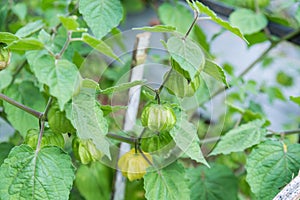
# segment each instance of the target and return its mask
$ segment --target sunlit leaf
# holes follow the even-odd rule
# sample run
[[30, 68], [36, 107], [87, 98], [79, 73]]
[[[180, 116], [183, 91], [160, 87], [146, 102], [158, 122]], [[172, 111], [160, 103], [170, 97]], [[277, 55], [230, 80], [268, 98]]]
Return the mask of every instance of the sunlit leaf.
[[118, 0], [80, 0], [79, 3], [79, 10], [81, 14], [82, 14], [84, 19], [87, 23], [96, 37], [96, 38], [100, 39], [104, 36], [111, 31], [111, 29], [117, 26], [120, 22], [123, 16], [123, 9], [120, 1]]
[[72, 187], [74, 177], [75, 179], [74, 168], [69, 155], [59, 148], [55, 147], [47, 147], [43, 148], [38, 152], [35, 151], [30, 147], [26, 145], [22, 145], [13, 148], [9, 155], [0, 168], [0, 199], [25, 199], [48, 200], [56, 199], [60, 200], [68, 199], [69, 193]]
[[213, 164], [210, 169], [204, 166], [200, 166], [196, 168], [189, 169], [187, 172], [187, 176], [190, 182], [189, 186], [191, 190], [191, 200], [209, 199], [210, 200], [226, 200], [230, 199], [235, 200], [237, 199], [238, 187], [238, 183], [237, 179], [231, 170], [227, 167], [223, 165], [219, 165]]
[[159, 172], [155, 171], [147, 172], [144, 178], [144, 187], [146, 192], [145, 197], [148, 199], [171, 200], [176, 200], [180, 199], [189, 200], [190, 198], [190, 192], [188, 187], [188, 183], [185, 177], [185, 171], [183, 167], [176, 162], [164, 168], [159, 170]]
[[243, 34], [252, 34], [257, 32], [261, 30], [268, 25], [268, 21], [265, 15], [261, 13], [256, 13], [253, 11], [249, 9], [237, 9], [230, 15], [229, 19], [232, 25], [239, 27], [239, 28]]
[[263, 126], [265, 122], [261, 120], [256, 120], [245, 124], [233, 129], [223, 135], [217, 145], [210, 155], [216, 155], [221, 153], [224, 154], [228, 154], [232, 152], [237, 152], [242, 151], [261, 142], [266, 134], [266, 130], [261, 126]]
[[206, 59], [203, 71], [204, 72], [208, 74], [217, 80], [223, 82], [227, 87], [228, 85], [224, 71], [221, 66], [220, 66], [216, 63], [208, 59]]
[[44, 25], [45, 24], [41, 21], [43, 20], [39, 20], [34, 22], [29, 23], [25, 26], [21, 28], [17, 31], [15, 35], [18, 37], [26, 37], [36, 32], [41, 29]]
[[211, 17], [211, 20], [215, 22], [224, 28], [233, 33], [242, 39], [247, 42], [247, 41], [244, 37], [241, 31], [236, 27], [230, 24], [229, 22], [225, 21], [216, 15], [214, 11], [211, 10], [211, 9], [200, 2], [197, 1], [192, 4], [190, 2], [190, 6], [196, 10], [201, 13], [204, 13], [210, 17]]
[[176, 112], [176, 115], [177, 121], [174, 128], [170, 130], [170, 134], [174, 140], [177, 146], [188, 156], [192, 159], [196, 161], [204, 164], [207, 166], [209, 166], [202, 153], [200, 146], [200, 142], [197, 134], [197, 130], [195, 126], [191, 123], [186, 120], [187, 116], [186, 115], [182, 113]]
[[26, 56], [32, 70], [40, 82], [46, 84], [49, 88], [50, 94], [57, 98], [59, 103], [60, 109], [63, 110], [64, 105], [72, 98], [80, 77], [77, 67], [72, 63], [67, 60], [62, 59], [56, 60], [51, 56], [44, 51], [31, 51], [26, 53]]
[[82, 37], [82, 40], [89, 45], [94, 48], [101, 53], [102, 53], [107, 56], [114, 58], [114, 59], [119, 60], [118, 56], [114, 53], [110, 46], [107, 45], [104, 41], [100, 40], [97, 39], [93, 37], [86, 33], [84, 33]]
[[192, 80], [194, 79], [195, 75], [201, 71], [205, 63], [205, 58], [203, 53], [200, 47], [195, 43], [191, 40], [187, 38], [183, 38], [175, 37], [176, 36], [169, 38], [167, 42], [167, 46], [168, 50], [171, 55], [172, 58], [178, 63], [178, 67], [184, 71], [184, 75], [179, 69], [174, 68], [177, 71], [187, 78], [187, 79]]
[[255, 149], [253, 149], [247, 160], [246, 168], [247, 172], [247, 181], [250, 186], [252, 191], [258, 199], [273, 199], [283, 186], [289, 182], [295, 174], [298, 174], [300, 163], [300, 144], [287, 144], [282, 141], [270, 141], [270, 140], [258, 145]]
[[78, 94], [73, 97], [72, 102], [72, 114], [71, 121], [73, 125], [77, 131], [77, 136], [82, 139], [91, 139], [96, 146], [96, 148], [110, 158], [111, 158], [109, 146], [111, 145], [108, 140], [105, 136], [108, 131], [108, 125], [106, 120], [103, 115], [102, 111], [96, 100], [96, 91], [100, 89], [97, 83], [88, 79], [84, 79], [82, 85]]

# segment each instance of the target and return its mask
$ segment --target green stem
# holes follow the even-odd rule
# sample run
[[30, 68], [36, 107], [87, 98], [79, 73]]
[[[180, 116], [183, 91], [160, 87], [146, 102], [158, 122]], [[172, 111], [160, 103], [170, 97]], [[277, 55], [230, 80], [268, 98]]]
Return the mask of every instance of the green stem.
[[72, 39], [72, 31], [68, 31], [67, 34], [67, 38], [65, 43], [60, 52], [60, 53], [55, 56], [57, 58], [55, 59], [60, 59], [66, 50], [70, 43]]
[[45, 120], [43, 119], [41, 120], [40, 121], [40, 128], [38, 140], [36, 151], [36, 154], [40, 151], [41, 143], [44, 131], [45, 124]]
[[160, 94], [162, 90], [163, 89], [165, 84], [168, 80], [173, 69], [172, 67], [168, 73], [167, 71], [167, 75], [163, 82], [157, 90], [157, 93]]
[[47, 119], [47, 114], [49, 110], [52, 103], [53, 99], [52, 97], [49, 97], [46, 107], [43, 113], [41, 114], [43, 115], [39, 117], [40, 129], [38, 140], [36, 151], [36, 153], [38, 153], [40, 149], [42, 139], [44, 131], [45, 123], [46, 117]]
[[12, 79], [9, 85], [12, 85], [14, 82], [17, 76], [20, 72], [25, 66], [27, 62], [28, 61], [24, 61], [20, 66], [20, 67], [17, 68], [17, 69], [12, 76]]
[[147, 85], [141, 85], [152, 91], [156, 93], [156, 90], [153, 88]]
[[116, 134], [110, 133], [109, 132], [106, 136], [112, 139], [119, 140], [117, 141], [124, 142], [130, 144], [134, 144], [136, 143], [136, 139], [135, 138], [131, 138], [122, 136]]
[[0, 99], [1, 99], [17, 107], [18, 108], [19, 108], [32, 115], [38, 118], [41, 118], [43, 114], [43, 113], [37, 111], [22, 104], [18, 102], [13, 99], [12, 99], [1, 93], [0, 94]]
[[155, 100], [156, 99], [158, 104], [162, 103], [161, 102], [160, 99], [160, 95], [158, 91], [159, 90], [154, 91], [156, 92]]
[[139, 146], [140, 144], [140, 142], [143, 137], [144, 133], [145, 135], [146, 129], [147, 128], [143, 128], [143, 129], [140, 135], [137, 140], [138, 144]]
[[184, 38], [185, 40], [187, 38], [191, 31], [197, 21], [199, 14], [196, 10], [195, 13], [195, 17], [191, 25], [185, 35]]
[[43, 113], [43, 118], [46, 119], [47, 119], [47, 115], [53, 100], [53, 98], [51, 97], [49, 97], [46, 107]]
[[146, 161], [152, 166], [154, 166], [152, 162], [147, 158], [139, 145], [137, 146], [138, 150]]

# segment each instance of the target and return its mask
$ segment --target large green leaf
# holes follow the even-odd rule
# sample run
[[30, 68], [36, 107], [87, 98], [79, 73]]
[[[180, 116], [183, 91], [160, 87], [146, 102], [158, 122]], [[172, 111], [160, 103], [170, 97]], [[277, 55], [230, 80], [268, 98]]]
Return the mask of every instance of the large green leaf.
[[155, 199], [164, 200], [176, 200], [180, 199], [189, 200], [190, 198], [190, 191], [188, 188], [188, 183], [185, 177], [185, 168], [176, 162], [168, 166], [158, 171], [160, 172], [155, 171], [147, 172], [144, 178], [144, 188], [146, 192], [145, 196], [149, 200]]
[[26, 3], [22, 2], [24, 3], [16, 3], [12, 8], [13, 13], [18, 16], [19, 19], [23, 22], [24, 22], [27, 15], [27, 7]]
[[167, 42], [167, 46], [168, 50], [171, 55], [172, 58], [178, 63], [180, 68], [185, 72], [187, 73], [182, 74], [181, 70], [175, 69], [176, 70], [190, 80], [193, 80], [196, 74], [200, 72], [203, 67], [205, 63], [205, 57], [200, 46], [199, 46], [191, 40], [187, 38], [183, 38], [175, 37], [176, 36], [169, 38]]
[[10, 151], [14, 146], [13, 144], [5, 142], [1, 143], [0, 144], [0, 164], [1, 166], [5, 158], [7, 158], [8, 155]]
[[[38, 111], [42, 112], [45, 108], [46, 102], [43, 96], [40, 92], [39, 89], [34, 86], [32, 82], [27, 81], [23, 81], [23, 82], [19, 84], [15, 84], [11, 86], [5, 90], [4, 94], [20, 103]], [[3, 102], [5, 112], [9, 121], [15, 129], [19, 131], [24, 138], [28, 130], [34, 128], [38, 128], [39, 126], [37, 118], [22, 110], [6, 102]]]
[[43, 20], [39, 20], [34, 22], [29, 23], [25, 26], [19, 29], [15, 34], [16, 36], [21, 37], [26, 37], [41, 29], [44, 25], [42, 21]]
[[242, 151], [259, 143], [263, 140], [265, 135], [266, 135], [266, 129], [261, 127], [263, 126], [265, 122], [261, 120], [257, 120], [244, 124], [236, 128], [231, 130], [221, 137], [221, 139], [218, 143], [215, 149], [214, 149], [210, 155], [224, 154], [228, 154], [232, 152], [237, 152]]
[[256, 195], [257, 199], [265, 200], [269, 199], [273, 199], [283, 186], [285, 186], [291, 180], [294, 175], [298, 173], [300, 166], [300, 144], [286, 144], [282, 141], [271, 141], [269, 140], [259, 145], [252, 151], [247, 160], [246, 168], [247, 172], [247, 176], [246, 179], [250, 186], [253, 193]]
[[71, 159], [64, 151], [57, 147], [46, 147], [37, 152], [27, 145], [21, 145], [12, 149], [9, 155], [0, 168], [0, 199], [5, 200], [19, 199], [54, 200], [52, 199], [63, 200], [68, 199], [69, 193], [72, 187], [74, 176], [74, 168], [72, 164]]
[[107, 56], [111, 57], [117, 60], [119, 60], [118, 56], [114, 53], [110, 46], [107, 45], [104, 41], [100, 40], [97, 39], [93, 37], [86, 33], [85, 32], [82, 36], [82, 40], [89, 45], [94, 48], [101, 53], [102, 53]]
[[77, 16], [69, 16], [67, 17], [63, 16], [59, 16], [59, 19], [64, 27], [68, 30], [75, 31], [77, 31], [79, 27], [79, 23], [77, 21]]
[[211, 165], [211, 169], [204, 166], [200, 166], [196, 168], [191, 169], [187, 171], [187, 176], [190, 182], [189, 185], [191, 192], [191, 200], [198, 200], [202, 199], [213, 200], [236, 200], [238, 191], [238, 183], [237, 179], [231, 170], [227, 167], [223, 165]]
[[228, 86], [227, 79], [226, 81], [226, 76], [223, 69], [216, 63], [208, 59], [206, 59], [205, 64], [203, 71], [204, 72], [208, 74], [217, 80], [222, 82], [227, 86]]
[[94, 162], [89, 165], [81, 165], [78, 169], [76, 173], [76, 176], [75, 183], [79, 191], [83, 197], [87, 200], [108, 199], [110, 198], [111, 188], [111, 171], [108, 167], [103, 165], [99, 162]]
[[123, 9], [120, 0], [109, 0], [111, 1], [103, 0], [80, 0], [79, 3], [79, 10], [83, 17], [94, 34], [98, 39], [100, 39], [112, 30], [112, 28], [116, 27], [120, 22], [123, 16]]
[[247, 42], [243, 35], [239, 29], [240, 28], [235, 27], [229, 23], [230, 22], [225, 21], [217, 16], [210, 8], [197, 1], [192, 4], [190, 2], [190, 6], [195, 9], [199, 11], [197, 12], [204, 13], [210, 17], [211, 17], [211, 20], [215, 22], [224, 28], [233, 33], [239, 37]]
[[21, 39], [14, 41], [8, 45], [8, 48], [11, 50], [23, 51], [32, 50], [39, 50], [44, 48], [44, 44], [38, 40], [34, 38], [24, 38], [22, 39]]
[[229, 19], [232, 25], [239, 27], [243, 34], [252, 34], [257, 32], [261, 30], [267, 26], [268, 22], [268, 21], [265, 15], [261, 13], [256, 13], [253, 11], [249, 9], [237, 9], [230, 15]]
[[0, 91], [8, 86], [9, 86], [9, 85], [11, 82], [13, 77], [11, 72], [7, 70], [2, 70], [4, 71], [0, 71]]
[[[159, 7], [158, 12], [158, 14], [161, 22], [166, 25], [176, 27], [176, 31], [181, 32], [179, 33], [185, 34], [188, 30], [190, 26], [191, 26], [194, 19], [194, 18], [188, 7], [184, 6], [183, 4], [177, 3], [172, 4], [168, 3], [164, 3]], [[195, 25], [190, 33], [189, 37], [207, 50], [209, 50], [209, 45], [206, 40], [206, 36], [198, 25]]]
[[31, 51], [26, 53], [26, 56], [32, 70], [40, 82], [46, 84], [50, 90], [50, 94], [57, 98], [61, 110], [63, 110], [64, 105], [70, 100], [73, 94], [76, 89], [80, 76], [77, 67], [72, 63], [67, 60], [56, 60], [44, 51]]
[[99, 90], [97, 83], [91, 80], [87, 79], [83, 81], [82, 86], [78, 94], [73, 97], [72, 102], [72, 117], [71, 119], [72, 123], [77, 130], [77, 134], [79, 138], [84, 139], [92, 139], [97, 148], [98, 149], [110, 158], [110, 152], [109, 148], [110, 144], [108, 140], [107, 140], [105, 136], [108, 131], [108, 127], [107, 122], [103, 115], [102, 111], [96, 100], [96, 91]]
[[204, 164], [208, 166], [209, 166], [202, 153], [200, 146], [200, 142], [197, 134], [197, 130], [195, 126], [191, 123], [186, 120], [187, 116], [185, 114], [176, 112], [176, 115], [177, 121], [174, 128], [170, 131], [170, 134], [174, 140], [177, 146], [187, 155], [192, 159], [196, 161]]
[[7, 44], [12, 42], [18, 40], [19, 38], [13, 34], [8, 32], [0, 32], [0, 42], [7, 43]]
[[174, 7], [171, 3], [165, 3], [161, 5], [158, 10], [158, 13], [160, 20], [163, 24], [176, 27], [177, 31], [184, 34], [187, 32], [189, 28], [192, 23], [193, 19], [193, 17], [191, 13], [186, 7], [181, 4], [176, 3]]

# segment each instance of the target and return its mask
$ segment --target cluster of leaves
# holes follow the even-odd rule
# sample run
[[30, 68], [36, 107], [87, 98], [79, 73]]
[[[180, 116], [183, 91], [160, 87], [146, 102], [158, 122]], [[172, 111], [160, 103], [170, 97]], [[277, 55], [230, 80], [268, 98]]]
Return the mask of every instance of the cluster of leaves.
[[[113, 171], [99, 162], [113, 159], [112, 146], [117, 143], [111, 139], [108, 131], [116, 134], [111, 138], [133, 141], [135, 148], [149, 149], [149, 143], [154, 143], [161, 148], [172, 143], [183, 153], [179, 159], [164, 167], [161, 162], [173, 153], [174, 148], [167, 148], [167, 154], [157, 154], [151, 158], [151, 164], [146, 173], [139, 173], [137, 177], [144, 176], [142, 181], [134, 181], [127, 184], [126, 199], [232, 199], [254, 197], [261, 199], [269, 199], [274, 197], [300, 168], [299, 155], [300, 145], [270, 133], [266, 128], [271, 122], [267, 120], [259, 106], [253, 102], [246, 109], [235, 105], [235, 100], [244, 101], [249, 97], [249, 90], [255, 88], [255, 83], [234, 76], [230, 71], [230, 66], [223, 66], [233, 80], [228, 83], [224, 69], [213, 61], [213, 57], [210, 53], [210, 45], [199, 25], [195, 24], [200, 14], [204, 14], [223, 28], [231, 32], [247, 42], [243, 34], [252, 42], [251, 37], [266, 27], [267, 20], [264, 14], [247, 10], [236, 11], [230, 18], [231, 24], [218, 17], [211, 9], [199, 2], [192, 2], [185, 6], [177, 2], [160, 4], [157, 10], [158, 17], [161, 25], [137, 28], [148, 32], [163, 32], [168, 39], [162, 42], [168, 53], [167, 61], [171, 67], [171, 72], [167, 73], [159, 89], [154, 89], [149, 86], [143, 87], [141, 105], [150, 101], [166, 101], [176, 117], [176, 123], [172, 117], [172, 126], [168, 126], [167, 132], [152, 135], [152, 139], [130, 138], [117, 129], [110, 113], [124, 109], [126, 106], [109, 106], [98, 100], [138, 85], [145, 85], [144, 81], [127, 82], [122, 84], [115, 84], [119, 77], [128, 70], [129, 65], [125, 65], [121, 70], [113, 68], [107, 70], [100, 82], [90, 79], [85, 79], [79, 69], [88, 53], [94, 49], [106, 56], [124, 63], [105, 41], [105, 37], [119, 32], [117, 28], [124, 15], [124, 8], [136, 10], [142, 9], [143, 2], [132, 0], [123, 4], [118, 0], [110, 0], [50, 1], [44, 0], [40, 7], [36, 0], [29, 3], [9, 3], [5, 1], [1, 2], [0, 19], [0, 38], [1, 48], [12, 52], [11, 63], [0, 72], [0, 94], [1, 118], [13, 127], [16, 133], [9, 142], [1, 143], [0, 172], [0, 199], [81, 199], [109, 199], [112, 191]], [[239, 90], [230, 94], [229, 110], [223, 132], [216, 146], [209, 155], [204, 156], [200, 147], [202, 137], [200, 132], [208, 131], [203, 119], [189, 120], [191, 109], [188, 105], [191, 99], [196, 98], [197, 102], [192, 111], [209, 101], [209, 86], [205, 84], [205, 80], [213, 81], [213, 87], [220, 85], [225, 88], [235, 87]], [[292, 82], [286, 74], [282, 72], [277, 76], [278, 82], [285, 84]], [[182, 91], [186, 88], [170, 88], [177, 80], [190, 87], [190, 91]], [[267, 87], [266, 91], [278, 98], [283, 96], [278, 89], [271, 89]], [[180, 78], [168, 79], [173, 70]], [[300, 106], [299, 96], [289, 98]], [[252, 26], [242, 24], [252, 20], [257, 22]], [[237, 114], [242, 117], [237, 124], [234, 120]], [[223, 124], [221, 120], [217, 125], [212, 125], [213, 129]], [[209, 149], [209, 144], [204, 144], [202, 150]], [[138, 8], [129, 7], [136, 1]], [[131, 181], [137, 176], [130, 173]], [[150, 122], [141, 123], [147, 128]], [[164, 88], [170, 80], [169, 88]], [[195, 12], [194, 18], [190, 10]]]

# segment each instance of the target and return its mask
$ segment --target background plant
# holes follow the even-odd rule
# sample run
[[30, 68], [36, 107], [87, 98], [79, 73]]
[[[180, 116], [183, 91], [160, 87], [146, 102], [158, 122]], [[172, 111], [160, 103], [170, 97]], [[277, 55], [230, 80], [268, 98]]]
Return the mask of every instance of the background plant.
[[[0, 133], [8, 138], [1, 143], [0, 192], [1, 199], [102, 199], [117, 198], [115, 189], [119, 182], [114, 179], [118, 160], [118, 145], [122, 142], [129, 143], [134, 151], [149, 166], [145, 175], [142, 168], [135, 169], [139, 176], [130, 176], [130, 180], [144, 176], [141, 180], [127, 181], [125, 194], [120, 195], [127, 199], [271, 199], [299, 172], [298, 118], [292, 118], [287, 130], [280, 131], [270, 130], [271, 121], [267, 118], [260, 103], [253, 100], [253, 96], [267, 95], [271, 103], [278, 100], [300, 104], [299, 93], [286, 98], [282, 90], [298, 82], [283, 70], [276, 74], [278, 84], [274, 86], [246, 79], [245, 75], [261, 62], [268, 67], [276, 59], [268, 56], [272, 49], [299, 34], [299, 6], [292, 16], [283, 16], [284, 10], [298, 4], [293, 1], [282, 3], [280, 12], [275, 12], [268, 1], [227, 2], [238, 6], [229, 19], [230, 23], [220, 18], [210, 9], [200, 2], [151, 2], [135, 0], [125, 1], [82, 0], [78, 1], [1, 1], [0, 34], [1, 49], [0, 86], [1, 126], [5, 127]], [[162, 42], [168, 54], [159, 56], [149, 53], [148, 57], [158, 63], [167, 64], [172, 73], [177, 72], [177, 77], [171, 79], [167, 72], [157, 88], [145, 80], [117, 83], [125, 76], [134, 72], [133, 68], [146, 61], [137, 59], [134, 51], [127, 56], [120, 56], [115, 52], [116, 47], [127, 53], [118, 25], [126, 20], [125, 12], [135, 12], [144, 9], [148, 4], [155, 10], [160, 25], [135, 28], [139, 31], [162, 33]], [[217, 64], [215, 56], [210, 53], [210, 44], [225, 31], [230, 31], [250, 46], [268, 40], [270, 46], [255, 60], [239, 74], [234, 73], [235, 67], [227, 63], [222, 65]], [[141, 98], [135, 126], [130, 131], [120, 128], [128, 105], [108, 105], [117, 93], [128, 94], [127, 90], [136, 86], [141, 87]], [[176, 123], [169, 123], [166, 129], [151, 130], [148, 126], [158, 120], [146, 119], [147, 123], [140, 122], [140, 115], [148, 102], [165, 105], [176, 115]], [[199, 108], [209, 111], [208, 102], [227, 89], [226, 112], [215, 121], [211, 121], [199, 114]], [[293, 31], [281, 38], [271, 35], [267, 28], [268, 20], [293, 27]], [[209, 41], [199, 25], [204, 20], [212, 20], [224, 29]], [[175, 148], [184, 152], [165, 167], [166, 152], [172, 152]], [[177, 81], [189, 85], [191, 91], [184, 91], [183, 87], [171, 88]], [[103, 72], [99, 66], [107, 66], [109, 58], [116, 60]], [[197, 101], [190, 107], [185, 107], [194, 97]], [[14, 134], [8, 137], [12, 126]]]

